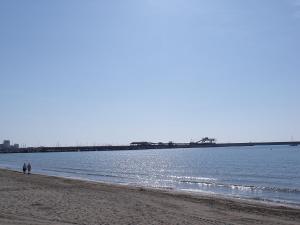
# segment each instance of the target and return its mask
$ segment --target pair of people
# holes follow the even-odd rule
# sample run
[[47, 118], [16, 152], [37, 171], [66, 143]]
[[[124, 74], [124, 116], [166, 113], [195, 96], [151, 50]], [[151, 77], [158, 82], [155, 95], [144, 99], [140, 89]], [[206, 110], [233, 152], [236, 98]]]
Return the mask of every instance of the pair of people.
[[25, 175], [27, 170], [29, 175], [31, 172], [31, 164], [29, 163], [28, 162], [27, 166], [25, 162], [23, 165], [23, 172]]

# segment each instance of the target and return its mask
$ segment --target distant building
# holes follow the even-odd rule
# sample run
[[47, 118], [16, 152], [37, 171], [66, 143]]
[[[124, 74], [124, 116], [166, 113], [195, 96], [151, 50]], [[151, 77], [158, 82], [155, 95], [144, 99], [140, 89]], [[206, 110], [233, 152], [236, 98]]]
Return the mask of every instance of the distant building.
[[171, 140], [170, 142], [169, 140], [168, 145], [170, 147], [174, 146], [174, 144]]
[[0, 145], [0, 149], [6, 150], [9, 149], [18, 149], [19, 148], [19, 144], [17, 144], [11, 145], [11, 144], [10, 140], [4, 140], [2, 145], [1, 143]]
[[4, 140], [3, 143], [3, 148], [10, 148], [11, 147], [10, 144], [10, 140]]
[[147, 142], [131, 142], [130, 145], [133, 146], [149, 146], [154, 144], [155, 143]]

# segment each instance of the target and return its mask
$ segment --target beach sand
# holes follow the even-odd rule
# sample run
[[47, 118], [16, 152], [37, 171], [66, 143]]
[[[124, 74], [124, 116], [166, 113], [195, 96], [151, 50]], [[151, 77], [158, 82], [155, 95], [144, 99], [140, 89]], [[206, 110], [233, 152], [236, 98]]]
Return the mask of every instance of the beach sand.
[[21, 173], [0, 169], [0, 225], [35, 225], [40, 224], [51, 225], [84, 224], [88, 225], [99, 224], [154, 224], [221, 224], [225, 225], [234, 224], [268, 224], [272, 225], [279, 224], [300, 224], [300, 209], [296, 208], [272, 205], [257, 202], [204, 195], [196, 195], [167, 191], [98, 183], [38, 175], [25, 175]]

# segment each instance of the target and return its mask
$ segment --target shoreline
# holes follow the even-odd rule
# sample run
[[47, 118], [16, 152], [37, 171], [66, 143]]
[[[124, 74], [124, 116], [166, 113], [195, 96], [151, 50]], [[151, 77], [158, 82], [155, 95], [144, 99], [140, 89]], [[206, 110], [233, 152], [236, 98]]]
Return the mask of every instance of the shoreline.
[[[209, 197], [221, 198], [234, 201], [236, 200], [256, 204], [262, 204], [267, 206], [284, 207], [298, 209], [300, 209], [300, 203], [283, 201], [278, 201], [267, 199], [260, 199], [248, 197], [249, 198], [236, 195], [228, 195], [219, 193], [202, 191], [200, 190], [178, 189], [170, 187], [155, 187], [129, 184], [125, 183], [117, 183], [101, 181], [94, 180], [86, 178], [76, 177], [72, 176], [66, 177], [68, 176], [51, 175], [44, 173], [36, 173], [34, 172], [30, 175], [36, 175], [48, 177], [59, 178], [78, 181], [89, 182], [102, 185], [120, 186], [121, 187], [136, 188], [149, 190], [156, 191], [168, 192], [177, 194], [188, 195], [196, 197], [198, 196]], [[11, 171], [13, 172], [20, 173], [22, 172], [16, 169], [6, 168], [0, 167], [0, 171], [3, 170]]]
[[168, 190], [132, 186], [128, 185], [112, 184], [36, 174], [24, 175], [19, 172], [0, 168], [0, 224], [11, 224], [15, 225], [24, 224], [225, 224], [300, 224], [300, 208], [266, 203], [261, 201], [227, 198], [214, 195], [196, 194], [173, 190]]

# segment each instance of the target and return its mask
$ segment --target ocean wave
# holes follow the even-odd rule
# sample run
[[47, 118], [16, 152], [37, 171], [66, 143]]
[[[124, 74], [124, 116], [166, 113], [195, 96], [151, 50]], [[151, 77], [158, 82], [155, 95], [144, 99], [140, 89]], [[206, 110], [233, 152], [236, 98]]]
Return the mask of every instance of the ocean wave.
[[163, 183], [172, 181], [176, 183], [192, 184], [196, 184], [200, 186], [206, 189], [209, 188], [214, 189], [218, 188], [232, 190], [230, 191], [253, 192], [265, 192], [296, 193], [300, 193], [300, 189], [296, 188], [277, 187], [265, 186], [248, 185], [238, 184], [233, 184], [229, 183], [221, 182], [214, 178], [205, 177], [183, 176], [168, 175], [154, 174], [148, 174], [125, 172], [117, 171], [119, 172], [99, 171], [95, 171], [87, 169], [65, 168], [55, 169], [50, 168], [46, 169], [42, 169], [45, 171], [71, 174], [80, 175], [88, 177], [90, 176], [101, 177], [109, 177], [114, 178], [135, 180], [138, 182], [143, 180], [145, 181], [154, 182], [153, 178], [157, 179], [158, 182], [163, 182]]
[[79, 168], [61, 167], [57, 167], [54, 169], [61, 169], [63, 171], [67, 171], [71, 172], [75, 171], [74, 173], [78, 172], [79, 171], [81, 173], [85, 172], [86, 174], [91, 173], [99, 174], [106, 173], [110, 173], [121, 174], [130, 175], [145, 176], [149, 176], [149, 174], [140, 173], [125, 171], [127, 172], [114, 170], [112, 173], [112, 170], [109, 169], [105, 170], [98, 170], [88, 169], [82, 168], [84, 169]]
[[212, 181], [216, 181], [216, 179], [214, 178], [202, 177], [186, 176], [175, 176], [172, 175], [168, 176], [168, 177], [178, 181], [197, 182], [195, 183], [200, 182]]
[[266, 186], [266, 187], [250, 185], [232, 184], [216, 182], [207, 180], [208, 181], [201, 181], [193, 179], [192, 180], [186, 179], [185, 179], [178, 181], [181, 183], [197, 184], [202, 186], [218, 188], [225, 188], [233, 190], [243, 191], [260, 192], [265, 191], [274, 192], [293, 193], [300, 193], [300, 189], [294, 188], [274, 187], [270, 187]]
[[105, 177], [120, 178], [130, 178], [128, 177], [124, 177], [117, 175], [112, 174], [96, 173], [87, 173], [79, 171], [80, 172], [72, 172], [64, 170], [48, 169], [43, 169], [44, 171], [55, 172], [61, 173], [74, 174], [78, 175], [93, 176]]

